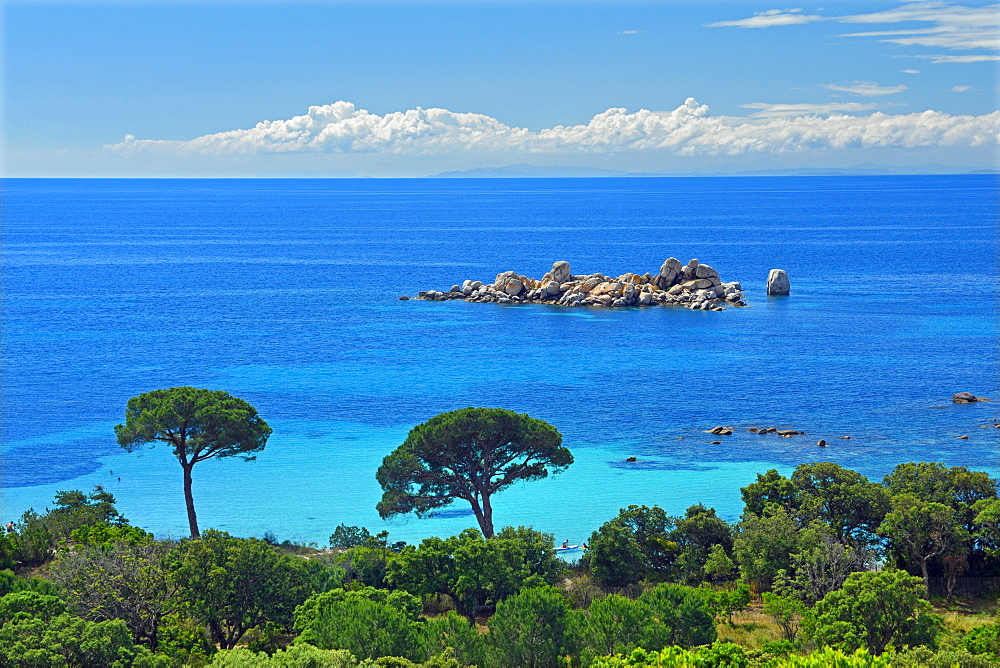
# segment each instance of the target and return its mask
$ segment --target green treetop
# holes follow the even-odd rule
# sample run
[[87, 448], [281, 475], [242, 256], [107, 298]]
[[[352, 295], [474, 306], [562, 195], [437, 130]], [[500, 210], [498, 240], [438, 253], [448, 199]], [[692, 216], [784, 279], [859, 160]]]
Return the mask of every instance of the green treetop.
[[126, 410], [126, 422], [115, 427], [118, 443], [130, 452], [157, 441], [170, 444], [183, 470], [185, 498], [191, 537], [198, 538], [199, 532], [192, 494], [192, 468], [197, 463], [211, 458], [238, 457], [247, 461], [252, 460], [263, 449], [272, 430], [250, 404], [225, 392], [189, 387], [179, 387], [144, 393], [129, 400]]
[[412, 429], [404, 443], [386, 457], [375, 475], [384, 492], [377, 509], [383, 518], [411, 512], [424, 516], [459, 499], [470, 503], [484, 536], [490, 539], [494, 533], [491, 498], [496, 493], [520, 481], [541, 479], [564, 470], [574, 461], [570, 451], [561, 446], [562, 437], [554, 427], [543, 421], [502, 409], [470, 407], [438, 415]]

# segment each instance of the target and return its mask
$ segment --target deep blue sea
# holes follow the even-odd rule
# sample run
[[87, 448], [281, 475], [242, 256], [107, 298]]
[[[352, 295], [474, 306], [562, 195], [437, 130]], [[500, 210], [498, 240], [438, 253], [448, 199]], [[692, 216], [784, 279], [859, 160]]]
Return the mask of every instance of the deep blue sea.
[[[117, 446], [113, 431], [130, 396], [182, 384], [225, 390], [252, 402], [275, 431], [257, 462], [207, 461], [194, 468], [194, 496], [202, 527], [323, 544], [339, 523], [389, 530], [394, 541], [452, 534], [476, 522], [460, 503], [435, 518], [378, 519], [375, 469], [412, 427], [438, 413], [467, 406], [503, 407], [544, 419], [558, 428], [577, 460], [564, 474], [517, 486], [495, 498], [496, 525], [530, 525], [576, 543], [627, 504], [658, 504], [674, 515], [701, 501], [734, 521], [743, 509], [738, 490], [770, 467], [787, 474], [801, 462], [829, 460], [879, 479], [899, 462], [929, 460], [1000, 473], [1000, 429], [980, 428], [1000, 416], [998, 252], [998, 181], [994, 176], [844, 177], [746, 178], [287, 180], [6, 180], [4, 188], [2, 463], [2, 520], [50, 505], [55, 491], [107, 486], [131, 522], [169, 538], [187, 534], [179, 465], [165, 446], [128, 455]], [[570, 261], [574, 274], [655, 272], [668, 256], [708, 263], [727, 281], [741, 280], [749, 307], [706, 312], [664, 307], [604, 309], [397, 300], [473, 278], [488, 282], [505, 269], [540, 278], [556, 259]], [[764, 283], [771, 267], [788, 270], [792, 295], [768, 298]], [[789, 439], [748, 433], [751, 426], [789, 426], [808, 435]], [[955, 407], [949, 398], [961, 390], [995, 401]], [[727, 438], [702, 433], [717, 424], [737, 429]]]

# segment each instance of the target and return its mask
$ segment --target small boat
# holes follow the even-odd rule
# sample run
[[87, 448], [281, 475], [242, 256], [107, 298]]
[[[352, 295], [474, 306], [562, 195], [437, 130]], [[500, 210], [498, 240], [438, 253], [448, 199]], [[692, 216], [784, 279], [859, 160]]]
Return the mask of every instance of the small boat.
[[559, 552], [564, 551], [568, 551], [575, 550], [580, 548], [579, 544], [575, 545], [561, 546], [555, 548], [555, 551]]

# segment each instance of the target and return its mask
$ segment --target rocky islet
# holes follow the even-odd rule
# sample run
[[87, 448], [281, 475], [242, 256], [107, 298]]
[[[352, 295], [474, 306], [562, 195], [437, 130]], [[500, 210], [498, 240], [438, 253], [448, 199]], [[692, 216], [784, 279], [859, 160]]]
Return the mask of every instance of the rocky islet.
[[556, 261], [550, 271], [537, 280], [509, 271], [501, 272], [490, 285], [474, 280], [467, 280], [445, 292], [431, 290], [418, 293], [418, 299], [437, 301], [460, 299], [471, 302], [507, 304], [528, 303], [573, 306], [606, 306], [610, 307], [666, 305], [705, 310], [724, 310], [725, 305], [745, 306], [740, 282], [722, 282], [716, 269], [692, 259], [685, 265], [672, 256], [664, 262], [656, 274], [627, 273], [616, 277], [610, 277], [603, 274], [572, 275], [568, 261]]

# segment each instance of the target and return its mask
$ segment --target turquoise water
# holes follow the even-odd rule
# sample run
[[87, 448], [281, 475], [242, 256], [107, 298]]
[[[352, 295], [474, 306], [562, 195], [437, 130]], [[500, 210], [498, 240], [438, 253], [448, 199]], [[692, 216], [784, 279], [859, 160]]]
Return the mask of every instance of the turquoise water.
[[[797, 463], [827, 459], [879, 478], [900, 461], [933, 460], [1000, 473], [1000, 430], [979, 428], [1000, 416], [994, 404], [951, 405], [950, 395], [964, 390], [999, 399], [997, 185], [995, 177], [444, 180], [11, 180], [5, 182], [2, 452], [3, 512], [13, 520], [28, 507], [44, 508], [56, 490], [107, 485], [130, 520], [163, 536], [185, 535], [180, 468], [165, 447], [127, 455], [115, 444], [113, 431], [130, 396], [159, 387], [194, 385], [226, 390], [252, 402], [275, 430], [258, 462], [210, 461], [196, 466], [194, 491], [201, 524], [233, 532], [323, 543], [340, 522], [388, 530], [396, 541], [451, 534], [475, 523], [460, 504], [434, 518], [379, 520], [374, 470], [412, 426], [440, 412], [471, 405], [501, 406], [547, 420], [559, 429], [577, 461], [562, 475], [516, 487], [495, 499], [497, 524], [529, 524], [577, 543], [628, 503], [659, 504], [673, 514], [702, 501], [732, 520], [742, 511], [738, 489], [769, 467], [788, 473]], [[489, 281], [506, 268], [539, 278], [556, 259], [569, 260], [575, 273], [654, 272], [668, 256], [698, 259], [743, 284], [749, 307], [717, 313], [664, 308], [595, 310], [397, 300], [422, 289], [445, 289], [467, 278]], [[767, 298], [763, 283], [772, 266], [789, 271], [793, 293], [787, 298]], [[752, 435], [749, 426], [787, 426], [808, 432], [792, 440]], [[702, 432], [720, 423], [738, 430], [727, 438]]]

